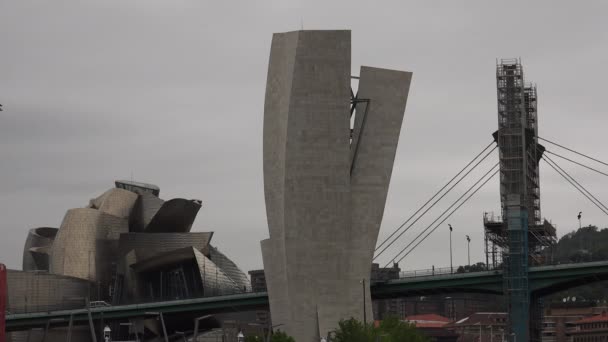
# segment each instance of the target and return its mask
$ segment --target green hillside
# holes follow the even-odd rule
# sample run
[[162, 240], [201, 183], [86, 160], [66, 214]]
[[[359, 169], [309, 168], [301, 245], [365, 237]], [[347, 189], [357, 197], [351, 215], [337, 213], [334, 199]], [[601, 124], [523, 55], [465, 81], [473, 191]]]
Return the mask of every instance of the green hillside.
[[[608, 260], [608, 228], [599, 229], [595, 226], [587, 226], [571, 232], [563, 236], [556, 245], [553, 252], [553, 258], [554, 262], [563, 263], [584, 262]], [[556, 301], [561, 301], [565, 298], [571, 298], [575, 297], [579, 301], [592, 301], [598, 303], [605, 303], [608, 298], [608, 282], [600, 282], [590, 285], [586, 285], [556, 294], [546, 299], [545, 302]]]

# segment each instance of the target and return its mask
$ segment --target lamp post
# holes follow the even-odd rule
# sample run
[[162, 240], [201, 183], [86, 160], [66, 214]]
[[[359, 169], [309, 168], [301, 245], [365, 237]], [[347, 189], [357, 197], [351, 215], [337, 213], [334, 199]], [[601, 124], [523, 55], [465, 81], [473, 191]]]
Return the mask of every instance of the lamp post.
[[579, 212], [577, 217], [579, 222], [579, 229], [583, 228], [582, 227], [581, 221], [582, 213], [583, 212]]
[[448, 224], [449, 228], [449, 238], [450, 256], [450, 265], [451, 273], [453, 273], [453, 266], [452, 249], [452, 233], [453, 229], [451, 225], [452, 224]]
[[106, 325], [104, 329], [104, 341], [106, 342], [110, 342], [111, 340], [111, 329]]
[[467, 243], [468, 259], [468, 264], [470, 269], [471, 264], [470, 261], [470, 243], [471, 239], [470, 239], [469, 235], [466, 235]]

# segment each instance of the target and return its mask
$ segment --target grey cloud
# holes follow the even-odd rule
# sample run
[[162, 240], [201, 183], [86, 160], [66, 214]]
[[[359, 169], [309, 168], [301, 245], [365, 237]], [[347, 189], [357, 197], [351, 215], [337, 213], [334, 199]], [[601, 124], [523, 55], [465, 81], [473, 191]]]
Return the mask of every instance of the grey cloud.
[[[397, 226], [492, 139], [490, 135], [496, 128], [495, 58], [522, 57], [528, 79], [539, 84], [540, 134], [608, 161], [604, 138], [608, 120], [604, 103], [608, 53], [608, 24], [604, 23], [608, 5], [601, 2], [576, 3], [567, 1], [512, 2], [509, 8], [485, 1], [436, 2], [270, 1], [209, 2], [203, 1], [37, 1], [23, 0], [0, 3], [0, 100], [6, 111], [0, 113], [0, 225], [0, 260], [17, 269], [20, 265], [21, 247], [29, 227], [59, 224], [67, 208], [84, 206], [89, 199], [113, 185], [113, 179], [131, 177], [160, 185], [162, 196], [200, 198], [205, 203], [194, 226], [194, 230], [215, 230], [214, 242], [244, 269], [262, 267], [258, 241], [267, 237], [261, 163], [262, 110], [271, 33], [292, 30], [347, 28], [353, 30], [353, 74], [361, 64], [414, 71], [414, 76], [380, 238]], [[577, 227], [576, 212], [584, 211], [583, 222], [608, 227], [606, 216], [580, 196], [543, 164], [541, 168], [542, 214], [555, 222], [561, 235]], [[450, 219], [455, 231], [456, 262], [465, 263], [464, 234], [472, 235], [472, 258], [482, 260], [482, 212], [499, 209], [496, 179]], [[409, 269], [446, 266], [449, 261], [445, 232], [440, 229], [405, 260], [402, 266]], [[600, 199], [608, 198], [602, 177], [567, 166]], [[411, 239], [451, 202], [447, 201], [408, 233]]]

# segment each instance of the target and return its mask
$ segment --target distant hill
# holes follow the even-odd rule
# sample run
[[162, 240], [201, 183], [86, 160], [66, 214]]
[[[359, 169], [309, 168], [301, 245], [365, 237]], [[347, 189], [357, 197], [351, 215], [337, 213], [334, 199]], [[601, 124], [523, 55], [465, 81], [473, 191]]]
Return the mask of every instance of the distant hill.
[[[608, 260], [608, 228], [598, 229], [598, 227], [590, 225], [576, 230], [569, 233], [560, 238], [553, 252], [553, 258], [554, 262], [565, 263], [580, 262], [599, 261]], [[598, 282], [591, 285], [586, 285], [550, 296], [544, 302], [555, 301], [561, 301], [565, 298], [571, 297], [576, 297], [578, 301], [589, 301], [605, 303], [608, 298], [608, 282]]]

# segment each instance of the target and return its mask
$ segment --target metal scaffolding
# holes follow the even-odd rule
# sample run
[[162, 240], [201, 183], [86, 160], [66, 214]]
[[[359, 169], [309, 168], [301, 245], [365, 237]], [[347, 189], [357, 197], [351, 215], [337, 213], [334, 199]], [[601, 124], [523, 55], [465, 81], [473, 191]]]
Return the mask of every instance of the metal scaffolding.
[[502, 59], [497, 64], [496, 74], [497, 80], [498, 129], [494, 134], [494, 138], [498, 145], [500, 162], [500, 182], [501, 216], [485, 212], [483, 219], [484, 224], [486, 260], [488, 267], [503, 267], [504, 287], [508, 300], [511, 337], [519, 342], [532, 340], [530, 319], [530, 298], [528, 286], [528, 268], [530, 264], [537, 265], [547, 263], [549, 249], [556, 241], [555, 229], [548, 220], [542, 220], [540, 206], [539, 162], [545, 148], [538, 143], [537, 93], [534, 85], [525, 83], [523, 68], [519, 59]]
[[486, 245], [485, 249], [487, 266], [495, 268], [502, 266], [502, 256], [508, 252], [508, 222], [503, 219], [506, 215], [506, 195], [519, 193], [522, 206], [527, 211], [528, 221], [528, 253], [530, 265], [542, 265], [551, 260], [551, 248], [556, 242], [556, 231], [552, 224], [541, 216], [540, 199], [539, 162], [545, 149], [538, 141], [537, 93], [535, 85], [524, 83], [523, 67], [518, 59], [503, 59], [497, 65], [497, 85], [499, 130], [493, 134], [499, 147], [501, 175], [500, 183], [501, 215], [495, 215], [491, 212], [485, 213], [483, 219]]

